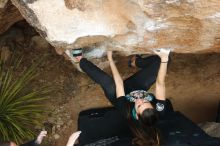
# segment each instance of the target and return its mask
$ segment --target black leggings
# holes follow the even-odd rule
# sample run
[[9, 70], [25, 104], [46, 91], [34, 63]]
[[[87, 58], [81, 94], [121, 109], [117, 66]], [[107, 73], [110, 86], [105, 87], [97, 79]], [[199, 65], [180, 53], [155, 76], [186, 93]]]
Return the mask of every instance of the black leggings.
[[[157, 56], [152, 56], [144, 58], [137, 57], [136, 60], [136, 66], [142, 69], [140, 70], [130, 77], [125, 80], [124, 82], [124, 86], [125, 94], [127, 94], [135, 90], [143, 90], [147, 91], [156, 80], [158, 72], [160, 65], [160, 58]], [[83, 71], [93, 80], [100, 85], [104, 91], [105, 95], [112, 104], [114, 105], [114, 101], [116, 98], [116, 89], [115, 84], [113, 78], [96, 66], [85, 58], [82, 58], [80, 62], [80, 66]]]

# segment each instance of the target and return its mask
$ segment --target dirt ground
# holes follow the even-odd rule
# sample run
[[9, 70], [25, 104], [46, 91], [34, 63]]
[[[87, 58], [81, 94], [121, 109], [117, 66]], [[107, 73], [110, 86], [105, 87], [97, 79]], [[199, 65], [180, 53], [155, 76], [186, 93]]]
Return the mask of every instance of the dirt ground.
[[[44, 56], [46, 56], [45, 60], [42, 65], [38, 68], [39, 75], [37, 80], [34, 81], [32, 87], [36, 87], [45, 84], [53, 87], [54, 91], [50, 96], [50, 97], [45, 103], [48, 107], [48, 111], [45, 111], [45, 118], [42, 122], [47, 129], [49, 124], [52, 124], [52, 131], [49, 130], [49, 135], [43, 144], [46, 146], [64, 146], [72, 132], [77, 131], [77, 122], [78, 114], [81, 110], [97, 107], [111, 106], [109, 102], [106, 99], [100, 87], [88, 78], [86, 75], [75, 70], [71, 63], [62, 56], [57, 55], [53, 47], [49, 46], [45, 48], [38, 48], [39, 45], [31, 45], [32, 41], [31, 38], [38, 35], [35, 31], [27, 26], [25, 26], [25, 31], [22, 23], [22, 25], [15, 26], [20, 29], [23, 34], [24, 39], [21, 40], [5, 39], [5, 36], [8, 32], [0, 37], [0, 40], [3, 40], [8, 43], [0, 43], [0, 47], [4, 46], [8, 46], [11, 53], [16, 51], [16, 55], [24, 55], [23, 64], [24, 69], [34, 61]], [[213, 54], [172, 54], [172, 61], [169, 67], [166, 80], [167, 96], [172, 102], [175, 109], [176, 110], [180, 111], [195, 122], [214, 121], [216, 114], [218, 105], [220, 98], [220, 54], [211, 53]], [[128, 57], [121, 57], [116, 59], [118, 63], [117, 65], [124, 79], [132, 74], [136, 71], [136, 70], [127, 66]], [[111, 74], [108, 67], [105, 71]], [[151, 90], [153, 92], [154, 88], [153, 86]], [[57, 123], [57, 117], [60, 121]], [[26, 31], [30, 33], [25, 33]]]

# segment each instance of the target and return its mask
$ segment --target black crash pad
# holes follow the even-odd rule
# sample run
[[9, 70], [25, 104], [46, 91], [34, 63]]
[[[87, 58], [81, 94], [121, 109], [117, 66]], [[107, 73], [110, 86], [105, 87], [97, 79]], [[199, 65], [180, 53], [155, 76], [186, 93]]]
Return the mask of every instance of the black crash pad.
[[[83, 111], [79, 114], [78, 125], [78, 129], [82, 131], [81, 135], [79, 139], [79, 144], [80, 146], [88, 144], [95, 146], [97, 144], [90, 144], [98, 141], [107, 140], [110, 138], [113, 142], [107, 146], [130, 146], [131, 144], [132, 135], [126, 122], [122, 115], [113, 107], [109, 107], [105, 108], [92, 109]], [[157, 127], [160, 129], [162, 138], [162, 146], [220, 146], [220, 140], [216, 138], [211, 137], [204, 132], [203, 130], [190, 120], [181, 113], [179, 112], [172, 112], [164, 117], [158, 122]]]
[[79, 142], [82, 146], [83, 145], [97, 141], [101, 139], [104, 139], [117, 136], [119, 138], [127, 137], [131, 137], [131, 132], [126, 123], [126, 119], [124, 119], [122, 115], [113, 107], [108, 107], [106, 108], [100, 108], [87, 110], [80, 112], [78, 120], [78, 129], [82, 132], [79, 138]]
[[169, 114], [164, 117], [158, 122], [157, 126], [160, 130], [164, 145], [176, 145], [199, 146], [220, 146], [220, 139], [215, 138], [211, 137], [204, 132], [198, 125], [194, 123], [189, 119], [179, 112], [174, 112]]

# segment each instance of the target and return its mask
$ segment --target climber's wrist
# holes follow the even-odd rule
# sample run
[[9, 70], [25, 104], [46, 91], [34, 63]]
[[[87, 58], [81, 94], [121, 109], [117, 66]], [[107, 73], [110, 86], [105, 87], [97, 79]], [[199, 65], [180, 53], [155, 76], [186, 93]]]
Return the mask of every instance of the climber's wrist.
[[169, 58], [167, 57], [162, 57], [161, 60], [161, 62], [168, 62], [169, 60]]

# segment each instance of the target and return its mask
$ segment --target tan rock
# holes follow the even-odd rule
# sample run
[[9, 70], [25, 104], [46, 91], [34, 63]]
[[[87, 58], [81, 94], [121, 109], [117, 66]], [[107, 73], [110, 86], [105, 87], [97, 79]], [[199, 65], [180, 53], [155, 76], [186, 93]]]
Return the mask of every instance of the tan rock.
[[152, 49], [163, 48], [171, 48], [174, 52], [183, 53], [219, 52], [220, 52], [220, 0], [184, 0], [186, 1], [178, 0], [110, 0], [106, 1], [102, 0], [55, 0], [51, 1], [47, 0], [12, 0], [13, 4], [17, 7], [22, 14], [29, 23], [36, 28], [41, 35], [56, 48], [65, 48], [62, 50], [57, 50], [61, 55], [63, 50], [73, 48], [85, 47], [103, 49], [117, 50], [123, 52], [125, 55], [137, 53], [150, 53]]
[[55, 140], [57, 140], [61, 137], [60, 136], [59, 134], [55, 134], [54, 137]]
[[21, 20], [24, 19], [21, 15], [17, 8], [13, 5], [12, 5], [11, 1], [6, 0], [2, 0], [1, 2], [0, 0], [0, 34], [4, 33], [6, 30], [16, 22]]
[[10, 58], [12, 53], [11, 52], [8, 46], [4, 46], [0, 49], [0, 53], [1, 59], [5, 62]]
[[212, 122], [206, 122], [199, 125], [199, 126], [209, 135], [213, 137], [217, 137], [220, 138], [220, 123]]
[[0, 9], [4, 8], [8, 1], [9, 0], [1, 0], [0, 3]]
[[35, 48], [39, 50], [44, 50], [49, 48], [50, 46], [48, 42], [43, 38], [42, 37], [37, 35], [38, 36], [33, 36], [31, 39], [30, 47], [31, 46], [33, 48]]

